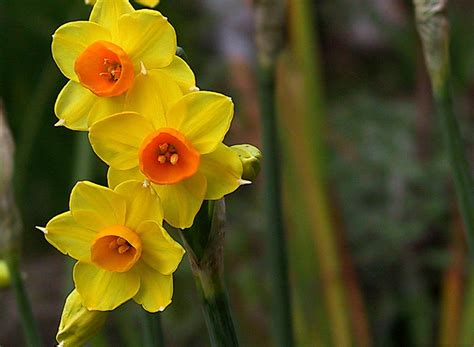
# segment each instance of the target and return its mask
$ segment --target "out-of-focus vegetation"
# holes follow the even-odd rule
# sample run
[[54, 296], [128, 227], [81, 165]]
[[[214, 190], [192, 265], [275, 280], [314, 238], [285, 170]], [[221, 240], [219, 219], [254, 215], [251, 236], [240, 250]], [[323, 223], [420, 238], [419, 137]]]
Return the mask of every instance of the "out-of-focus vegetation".
[[[444, 342], [458, 344], [462, 334], [469, 336], [469, 327], [463, 327], [464, 294], [467, 289], [468, 268], [461, 223], [437, 124], [432, 113], [430, 88], [415, 27], [411, 2], [400, 0], [327, 0], [311, 3], [315, 15], [316, 45], [321, 58], [316, 70], [320, 74], [323, 102], [323, 136], [328, 149], [325, 158], [329, 197], [346, 303], [344, 309], [356, 345], [361, 345], [366, 331], [373, 346], [433, 346]], [[53, 62], [50, 52], [51, 35], [58, 26], [67, 21], [87, 18], [89, 9], [81, 0], [10, 1], [0, 0], [0, 94], [16, 144], [15, 192], [23, 221], [23, 267], [32, 304], [46, 345], [52, 345], [70, 281], [64, 257], [49, 246], [34, 226], [43, 225], [52, 216], [66, 209], [69, 193], [76, 179], [88, 179], [104, 184], [106, 167], [85, 148], [80, 146], [85, 134], [72, 134], [66, 129], [52, 127], [56, 120], [53, 110], [55, 98], [66, 81]], [[236, 104], [236, 119], [227, 143], [247, 142], [259, 145], [251, 7], [246, 0], [162, 0], [158, 8], [176, 28], [179, 45], [184, 48], [201, 89], [220, 90], [232, 96]], [[302, 112], [298, 101], [303, 92], [301, 66], [293, 63], [292, 38], [289, 34], [287, 48], [279, 68], [287, 78], [278, 88], [280, 101], [284, 106], [281, 111], [285, 203], [296, 338], [299, 346], [330, 345], [331, 331], [324, 301], [324, 287], [328, 280], [321, 276], [321, 265], [312, 240], [315, 225], [302, 214], [307, 188], [284, 158], [299, 148], [285, 144], [286, 134]], [[225, 274], [241, 346], [267, 346], [269, 341], [272, 308], [269, 302], [268, 265], [263, 258], [267, 244], [262, 228], [261, 204], [258, 194], [261, 182], [244, 187], [227, 199], [228, 225]], [[471, 2], [464, 0], [450, 3], [451, 47], [455, 104], [470, 161], [474, 163], [474, 97], [474, 23]], [[208, 342], [189, 266], [185, 260], [175, 276], [173, 304], [162, 314], [166, 341], [171, 346], [207, 346]], [[142, 317], [136, 305], [126, 305], [112, 314], [103, 337], [112, 345], [136, 346]], [[12, 294], [6, 290], [0, 290], [0, 316], [7, 318], [0, 329], [0, 346], [18, 346], [23, 344]], [[91, 169], [76, 173], [89, 160]], [[356, 324], [366, 320], [367, 327]], [[305, 164], [288, 160], [294, 165]]]

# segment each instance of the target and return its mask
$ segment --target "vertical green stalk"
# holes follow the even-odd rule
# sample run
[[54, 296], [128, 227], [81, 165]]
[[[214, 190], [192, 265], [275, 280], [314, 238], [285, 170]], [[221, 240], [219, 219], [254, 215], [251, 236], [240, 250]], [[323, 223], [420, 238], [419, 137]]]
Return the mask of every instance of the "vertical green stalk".
[[431, 80], [432, 87], [438, 121], [441, 128], [444, 143], [450, 161], [455, 188], [464, 222], [468, 243], [471, 247], [474, 246], [474, 187], [461, 136], [458, 122], [453, 111], [453, 105], [450, 76], [449, 43], [448, 21], [446, 16], [447, 0], [414, 0], [416, 12], [417, 24], [423, 47], [425, 60]]
[[465, 229], [467, 242], [470, 249], [470, 258], [471, 274], [464, 300], [463, 333], [461, 342], [472, 345], [472, 323], [474, 319], [474, 274], [472, 270], [474, 254], [472, 247], [474, 247], [474, 193], [473, 181], [470, 172], [457, 119], [454, 114], [451, 84], [449, 52], [449, 39], [448, 22], [446, 14], [448, 0], [414, 0], [418, 29], [422, 42], [426, 64], [430, 75], [437, 116], [444, 142], [451, 166], [454, 184]]
[[275, 79], [275, 69], [277, 57], [281, 51], [283, 43], [284, 1], [278, 0], [260, 0], [255, 3], [257, 45], [259, 61], [259, 81], [262, 127], [263, 131], [262, 135], [264, 156], [263, 166], [264, 182], [264, 201], [267, 238], [267, 249], [270, 268], [270, 275], [272, 287], [272, 325], [275, 345], [288, 347], [293, 345], [294, 341], [291, 312], [289, 282], [286, 246], [282, 216], [280, 152], [277, 127]]
[[41, 342], [29, 299], [25, 289], [19, 265], [21, 232], [22, 227], [20, 217], [14, 199], [12, 187], [13, 163], [13, 157], [14, 147], [13, 140], [4, 115], [2, 106], [0, 103], [0, 212], [0, 255], [5, 257], [9, 271], [12, 288], [15, 294], [18, 310], [24, 333], [27, 347], [34, 347], [41, 346]]
[[223, 278], [223, 254], [225, 211], [224, 199], [215, 202], [211, 201], [205, 201], [198, 214], [192, 227], [181, 232], [181, 236], [190, 261], [206, 324], [213, 347], [238, 347], [238, 341], [234, 326], [227, 294]]
[[[330, 329], [332, 344], [336, 346], [349, 346], [353, 343], [350, 325], [350, 315], [342, 273], [342, 260], [338, 250], [336, 235], [336, 227], [331, 209], [331, 203], [327, 186], [327, 154], [325, 149], [324, 100], [321, 84], [321, 67], [317, 41], [312, 2], [305, 0], [289, 1], [291, 42], [294, 55], [293, 63], [301, 73], [302, 89], [299, 97], [301, 116], [297, 117], [292, 112], [281, 118], [290, 153], [288, 165], [292, 166], [303, 190], [300, 195], [304, 202], [307, 217], [311, 220], [312, 227], [308, 232], [307, 237], [312, 239], [320, 270], [322, 291], [327, 311], [327, 317]], [[370, 344], [369, 331], [363, 331], [367, 338], [365, 342], [357, 342]]]
[[162, 329], [161, 318], [161, 313], [153, 313], [145, 312], [143, 315], [143, 342], [145, 347], [164, 347], [165, 345], [164, 341], [164, 337]]

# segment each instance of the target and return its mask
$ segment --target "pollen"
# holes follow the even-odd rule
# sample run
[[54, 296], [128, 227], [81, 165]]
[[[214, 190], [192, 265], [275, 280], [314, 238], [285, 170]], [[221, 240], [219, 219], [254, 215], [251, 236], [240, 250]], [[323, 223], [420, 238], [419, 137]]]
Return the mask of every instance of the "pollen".
[[179, 157], [176, 147], [174, 145], [167, 143], [163, 143], [158, 145], [158, 153], [157, 160], [160, 164], [164, 164], [169, 163], [172, 165], [176, 165], [178, 163]]
[[104, 58], [104, 59], [103, 63], [105, 72], [101, 72], [100, 71], [99, 76], [103, 77], [110, 81], [115, 82], [116, 82], [120, 79], [122, 71], [122, 65], [118, 62], [114, 62], [116, 61], [111, 62], [108, 58]]

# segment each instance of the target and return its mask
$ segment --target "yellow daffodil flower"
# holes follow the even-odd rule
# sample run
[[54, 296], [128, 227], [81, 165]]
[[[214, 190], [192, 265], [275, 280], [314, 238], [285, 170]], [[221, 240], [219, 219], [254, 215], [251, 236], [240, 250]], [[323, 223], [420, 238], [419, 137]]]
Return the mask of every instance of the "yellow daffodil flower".
[[[122, 112], [106, 118], [94, 124], [90, 129], [89, 136], [92, 146], [97, 155], [110, 166], [108, 174], [109, 186], [114, 187], [121, 182], [132, 179], [151, 184], [163, 202], [164, 216], [165, 220], [174, 227], [189, 228], [204, 199], [209, 200], [219, 199], [238, 188], [243, 183], [248, 183], [241, 180], [242, 166], [237, 154], [221, 142], [229, 129], [233, 114], [233, 104], [230, 98], [218, 93], [198, 91], [184, 95], [176, 84], [164, 82], [165, 78], [158, 71], [138, 78], [129, 98], [130, 108], [138, 112]], [[167, 88], [166, 93], [156, 93], [160, 83], [166, 83]], [[144, 79], [148, 79], [147, 85], [155, 84], [157, 88], [144, 88]]]
[[180, 262], [185, 250], [168, 235], [162, 226], [162, 209], [159, 199], [153, 190], [136, 181], [129, 181], [119, 185], [113, 190], [88, 182], [80, 182], [73, 188], [70, 199], [70, 211], [60, 214], [49, 221], [45, 228], [38, 228], [43, 231], [48, 242], [64, 253], [77, 260], [73, 274], [75, 286], [85, 308], [89, 310], [105, 311], [112, 310], [132, 298], [150, 312], [162, 311], [171, 301], [173, 288], [172, 275]]
[[[159, 4], [160, 0], [136, 0], [134, 1], [140, 4], [151, 8], [155, 7]], [[88, 5], [94, 5], [96, 2], [96, 0], [85, 0], [85, 4]]]
[[141, 10], [135, 11], [127, 0], [98, 0], [91, 13], [89, 21], [77, 21], [64, 24], [53, 34], [52, 51], [54, 60], [64, 75], [70, 80], [59, 94], [55, 107], [55, 112], [59, 120], [56, 125], [62, 125], [74, 130], [87, 130], [93, 122], [114, 113], [124, 111], [125, 94], [132, 87], [137, 76], [157, 68], [172, 77], [184, 91], [190, 91], [195, 85], [194, 76], [188, 65], [180, 58], [175, 55], [177, 46], [175, 31], [164, 16], [153, 10]]

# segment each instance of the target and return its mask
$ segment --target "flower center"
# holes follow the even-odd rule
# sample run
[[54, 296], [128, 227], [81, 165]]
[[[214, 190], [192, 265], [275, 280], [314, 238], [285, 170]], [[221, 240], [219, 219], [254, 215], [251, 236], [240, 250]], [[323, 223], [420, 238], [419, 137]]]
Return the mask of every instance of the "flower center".
[[179, 182], [194, 175], [199, 167], [200, 159], [200, 155], [181, 133], [174, 129], [168, 128], [161, 128], [148, 136], [142, 143], [139, 153], [140, 170], [149, 180], [157, 184], [174, 184]]
[[116, 225], [105, 229], [98, 233], [91, 247], [91, 259], [93, 263], [106, 270], [114, 272], [125, 272], [131, 269], [135, 263], [139, 260], [142, 250], [142, 246], [141, 241], [137, 233], [126, 227], [121, 225]]
[[75, 71], [81, 83], [95, 94], [99, 96], [109, 97], [121, 95], [125, 92], [132, 86], [134, 79], [134, 74], [133, 63], [127, 54], [118, 46], [110, 42], [104, 41], [96, 41], [84, 50], [75, 61]]

